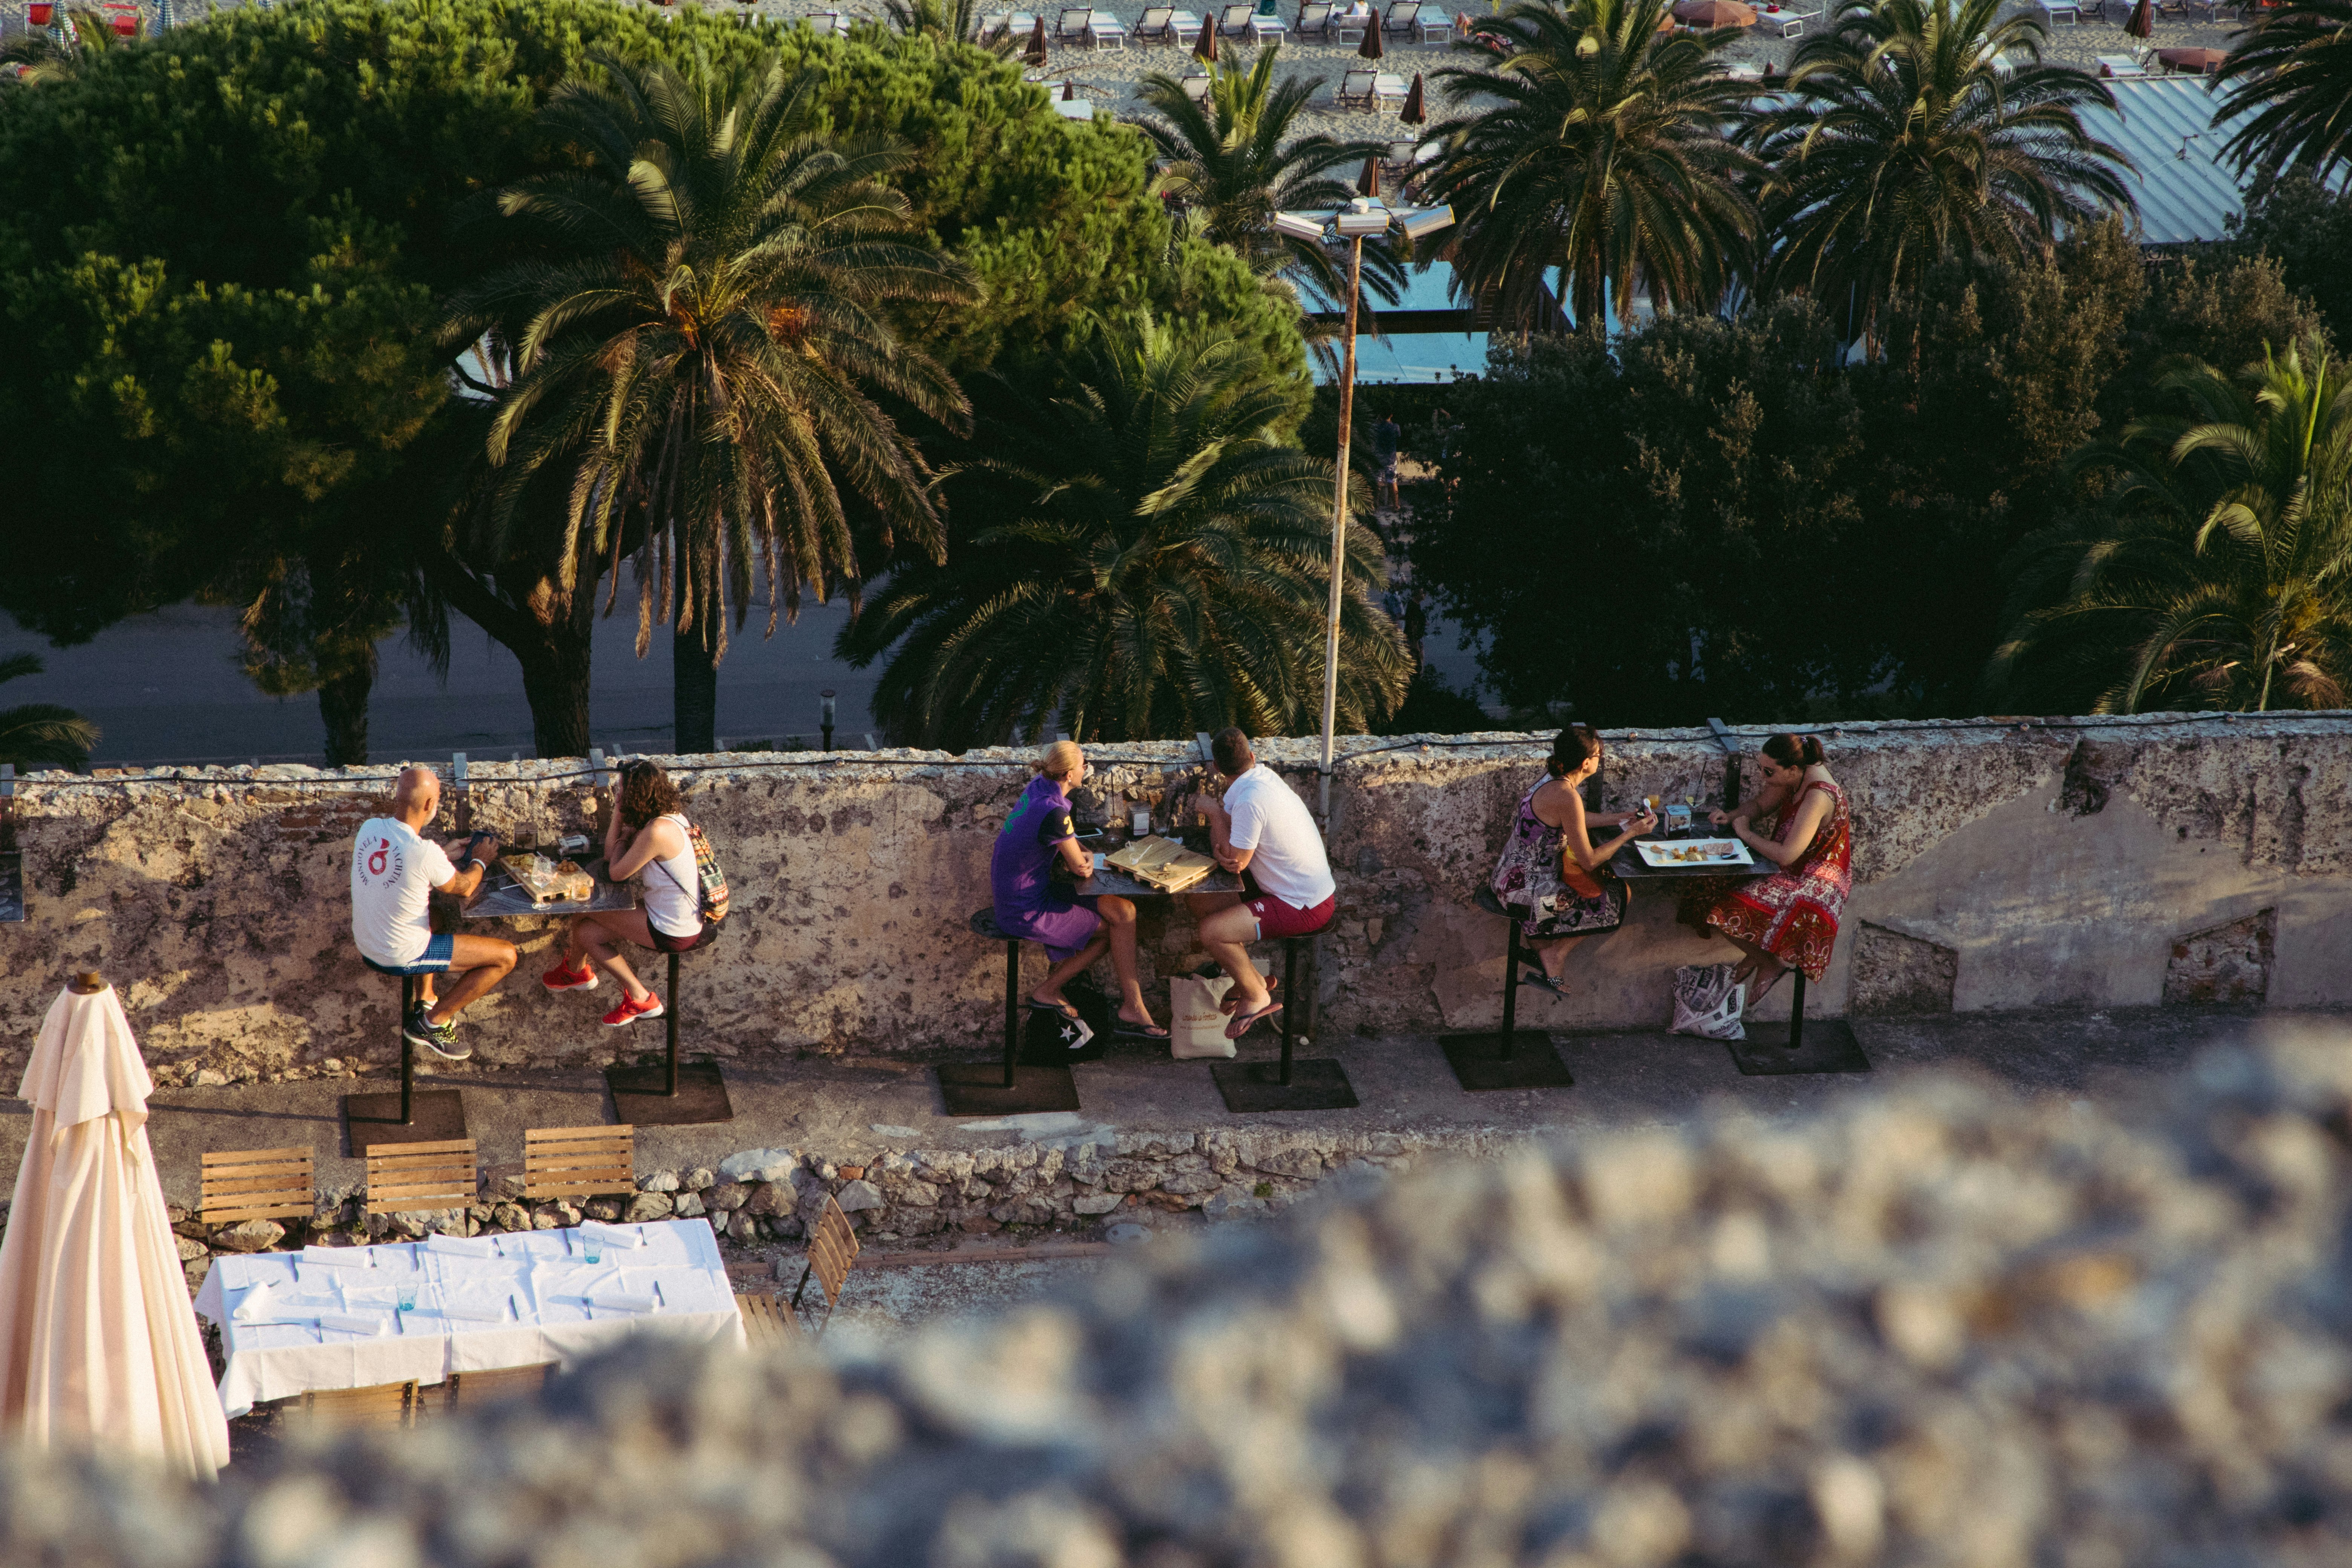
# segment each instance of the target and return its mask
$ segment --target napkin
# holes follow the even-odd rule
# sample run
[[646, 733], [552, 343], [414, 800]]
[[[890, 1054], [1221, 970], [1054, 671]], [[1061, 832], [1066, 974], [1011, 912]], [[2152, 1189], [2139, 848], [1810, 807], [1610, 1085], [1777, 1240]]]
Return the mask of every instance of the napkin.
[[367, 1287], [346, 1286], [340, 1290], [342, 1304], [346, 1309], [373, 1306], [391, 1307], [396, 1304], [395, 1288], [391, 1286]]
[[604, 1290], [593, 1293], [586, 1298], [593, 1308], [636, 1312], [650, 1312], [657, 1310], [659, 1304], [655, 1295]]
[[273, 1310], [273, 1288], [271, 1282], [265, 1280], [255, 1285], [248, 1289], [231, 1312], [232, 1321], [238, 1322], [252, 1322]]
[[425, 1237], [425, 1245], [428, 1249], [437, 1253], [463, 1257], [493, 1258], [499, 1256], [497, 1247], [489, 1238], [462, 1238], [434, 1233]]
[[646, 1237], [635, 1227], [614, 1226], [593, 1221], [586, 1221], [580, 1227], [583, 1237], [600, 1240], [606, 1247], [641, 1247], [646, 1245]]
[[320, 1326], [372, 1336], [382, 1334], [385, 1327], [385, 1320], [376, 1315], [323, 1312], [319, 1317]]
[[352, 1268], [368, 1268], [373, 1266], [365, 1249], [355, 1247], [326, 1247], [314, 1245], [306, 1245], [300, 1257], [304, 1263]]
[[506, 1315], [505, 1310], [478, 1305], [444, 1302], [436, 1310], [445, 1318], [475, 1321], [492, 1322], [504, 1321]]

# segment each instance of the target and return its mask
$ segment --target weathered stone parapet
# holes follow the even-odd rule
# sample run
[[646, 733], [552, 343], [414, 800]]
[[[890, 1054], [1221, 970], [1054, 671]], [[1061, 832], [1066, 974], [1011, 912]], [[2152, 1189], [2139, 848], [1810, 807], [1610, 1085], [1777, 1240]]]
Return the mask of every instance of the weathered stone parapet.
[[[1855, 814], [1856, 888], [1816, 1012], [2117, 1005], [2222, 999], [2299, 1005], [2352, 1003], [2352, 715], [1843, 724], [1821, 732]], [[383, 807], [394, 772], [277, 766], [32, 775], [19, 795], [29, 921], [0, 928], [0, 1072], [23, 1058], [48, 994], [69, 969], [97, 966], [114, 979], [163, 1084], [255, 1081], [381, 1072], [395, 1053], [394, 984], [361, 966], [348, 939], [348, 852], [357, 823]], [[731, 1058], [988, 1049], [1000, 1025], [1001, 952], [968, 932], [966, 917], [986, 903], [990, 840], [1029, 773], [1025, 750], [757, 754], [666, 759], [725, 863], [737, 897], [726, 940], [685, 964], [691, 1050]], [[1498, 1007], [1503, 932], [1473, 907], [1517, 798], [1538, 776], [1548, 736], [1347, 737], [1331, 792], [1341, 917], [1322, 945], [1322, 1032], [1425, 1032], [1490, 1026]], [[1673, 967], [1729, 953], [1674, 922], [1670, 900], [1653, 883], [1638, 889], [1627, 927], [1572, 955], [1570, 1001], [1523, 991], [1522, 1016], [1550, 1027], [1662, 1026]], [[531, 981], [561, 937], [552, 920], [470, 927], [513, 935], [526, 951], [516, 980], [467, 1016], [480, 1068], [594, 1065], [631, 1044], [597, 1026], [592, 999], [545, 996]], [[468, 803], [478, 826], [547, 835], [586, 828], [595, 802], [584, 763], [475, 763]], [[1613, 731], [1598, 795], [1605, 810], [1649, 795], [1708, 804], [1722, 787], [1723, 754], [1706, 731]], [[1190, 743], [1100, 745], [1082, 810], [1118, 810], [1186, 786], [1199, 766]], [[1185, 912], [1158, 900], [1141, 914], [1143, 950], [1156, 983], [1203, 961]], [[1260, 750], [1312, 802], [1317, 742], [1277, 739]], [[1752, 769], [1761, 727], [1735, 731]]]

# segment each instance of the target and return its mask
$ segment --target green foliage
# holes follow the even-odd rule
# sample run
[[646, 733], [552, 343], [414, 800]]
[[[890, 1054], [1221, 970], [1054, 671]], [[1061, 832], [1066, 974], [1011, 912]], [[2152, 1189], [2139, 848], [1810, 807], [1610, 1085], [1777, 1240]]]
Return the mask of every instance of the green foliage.
[[1917, 342], [1917, 357], [1846, 366], [1832, 343], [1843, 328], [1790, 301], [1730, 322], [1667, 323], [1616, 341], [1613, 355], [1588, 339], [1498, 353], [1486, 380], [1432, 390], [1464, 425], [1450, 508], [1417, 521], [1413, 568], [1451, 621], [1486, 635], [1486, 681], [1508, 705], [1613, 723], [1978, 713], [1986, 663], [2015, 617], [2002, 561], [2022, 541], [2093, 505], [2097, 479], [2069, 465], [2084, 443], [2113, 437], [2152, 408], [2154, 364], [2175, 354], [2237, 363], [2312, 325], [2309, 304], [2283, 290], [2275, 263], [2238, 258], [2212, 264], [2145, 260], [2117, 222], [2016, 266], [1946, 258], [1888, 306], [1887, 331]]
[[1997, 20], [2000, 0], [1843, 0], [1832, 25], [1799, 44], [1783, 98], [1742, 133], [1770, 170], [1762, 199], [1762, 285], [1767, 290], [1804, 289], [1833, 309], [1857, 304], [1856, 331], [1867, 331], [1891, 294], [1914, 288], [1946, 254], [2016, 265], [2065, 230], [2085, 228], [2103, 214], [2131, 211], [2122, 151], [2088, 134], [2079, 117], [2086, 105], [2113, 106], [2112, 94], [2086, 71], [2041, 61], [2045, 23], [2031, 11]]
[[[952, 542], [946, 565], [907, 564], [841, 636], [838, 651], [861, 667], [888, 654], [875, 700], [876, 716], [914, 744], [991, 743], [1054, 720], [1081, 740], [1163, 737], [1239, 724], [1254, 733], [1305, 733], [1318, 723], [1330, 549], [1331, 467], [1288, 446], [1281, 432], [1297, 418], [1294, 383], [1227, 332], [1174, 329], [1145, 317], [1108, 328], [1038, 379], [1050, 392], [1004, 386], [981, 402], [980, 459], [950, 484]], [[1385, 582], [1380, 543], [1357, 526], [1346, 546], [1339, 723], [1359, 731], [1394, 707], [1411, 672], [1396, 629], [1369, 599]]]
[[[68, 709], [54, 704], [36, 703], [0, 709], [0, 762], [13, 764], [20, 770], [55, 766], [79, 771], [87, 764], [89, 752], [98, 744], [101, 732], [98, 725]], [[0, 683], [43, 672], [44, 663], [37, 655], [21, 654], [0, 658]]]
[[2352, 0], [2294, 0], [2257, 11], [2233, 41], [2232, 50], [2217, 74], [2217, 87], [2223, 89], [2214, 119], [2238, 121], [2227, 148], [2244, 169], [2272, 178], [2293, 172], [2330, 183], [2352, 163]]
[[2317, 338], [2250, 364], [2236, 382], [2203, 361], [2178, 361], [2157, 383], [2175, 406], [2128, 425], [2118, 442], [2087, 447], [2076, 463], [2116, 476], [2098, 510], [2034, 536], [2011, 559], [2022, 613], [1992, 665], [1998, 689], [2091, 712], [2341, 707], [2352, 680], [2352, 388]]
[[2336, 193], [2308, 178], [2294, 177], [2272, 185], [2250, 213], [2237, 242], [2224, 248], [2234, 252], [2273, 258], [2280, 264], [2282, 286], [2294, 292], [2310, 297], [2338, 342], [2352, 342], [2352, 267], [2345, 264], [2352, 253], [2352, 193]]
[[1714, 310], [1744, 259], [1755, 213], [1741, 186], [1753, 161], [1725, 140], [1724, 127], [1738, 118], [1750, 90], [1723, 74], [1714, 57], [1738, 36], [1729, 28], [1697, 36], [1659, 32], [1669, 0], [1515, 0], [1497, 16], [1475, 20], [1473, 37], [1501, 58], [1490, 65], [1440, 69], [1435, 78], [1465, 110], [1429, 130], [1445, 151], [1423, 183], [1429, 201], [1451, 203], [1461, 223], [1453, 250], [1460, 285], [1482, 299], [1493, 293], [1507, 319], [1542, 326], [1536, 300], [1551, 268], [1565, 270], [1567, 301], [1578, 324], [1600, 321], [1606, 295], [1621, 321], [1632, 321], [1634, 295], [1646, 289], [1660, 310]]

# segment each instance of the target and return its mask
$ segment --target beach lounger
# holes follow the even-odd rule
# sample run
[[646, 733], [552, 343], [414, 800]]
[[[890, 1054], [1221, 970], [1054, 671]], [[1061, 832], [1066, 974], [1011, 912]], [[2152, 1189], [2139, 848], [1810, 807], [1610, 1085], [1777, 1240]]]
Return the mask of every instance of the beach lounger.
[[1066, 7], [1059, 13], [1059, 19], [1053, 35], [1053, 42], [1059, 45], [1086, 44], [1089, 42], [1088, 30], [1094, 13], [1091, 7]]
[[1180, 86], [1187, 97], [1198, 103], [1206, 103], [1213, 86], [1213, 79], [1205, 73], [1191, 75], [1180, 79]]
[[1377, 73], [1370, 70], [1350, 70], [1345, 72], [1334, 94], [1339, 108], [1368, 109], [1373, 106], [1377, 83]]
[[1311, 37], [1328, 39], [1332, 30], [1332, 16], [1334, 6], [1330, 0], [1303, 0], [1292, 28], [1303, 37]]
[[[1192, 38], [1185, 37], [1176, 19], [1176, 12], [1172, 6], [1147, 6], [1133, 30], [1134, 37], [1141, 41], [1188, 47]], [[1193, 37], [1197, 37], [1198, 25], [1196, 20], [1190, 30]]]
[[1093, 14], [1087, 28], [1087, 36], [1095, 49], [1114, 46], [1123, 52], [1128, 35], [1123, 23], [1110, 13], [1097, 9]]

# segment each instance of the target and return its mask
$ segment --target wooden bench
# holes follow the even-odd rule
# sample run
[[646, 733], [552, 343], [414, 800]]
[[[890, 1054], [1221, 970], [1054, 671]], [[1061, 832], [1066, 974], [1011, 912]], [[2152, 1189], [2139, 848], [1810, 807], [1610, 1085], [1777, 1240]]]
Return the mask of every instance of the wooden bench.
[[201, 1155], [199, 1217], [208, 1226], [233, 1225], [247, 1219], [311, 1219], [316, 1213], [312, 1148], [303, 1146], [275, 1149], [207, 1152]]
[[372, 1215], [467, 1208], [478, 1203], [476, 1140], [467, 1138], [436, 1142], [371, 1145], [366, 1153], [367, 1195], [366, 1212]]
[[737, 1296], [738, 1305], [750, 1349], [759, 1353], [780, 1350], [797, 1342], [802, 1335], [797, 1318], [785, 1298], [779, 1294], [763, 1293]]
[[809, 1238], [806, 1266], [787, 1306], [788, 1312], [798, 1310], [801, 1297], [812, 1277], [816, 1279], [825, 1299], [825, 1312], [815, 1331], [821, 1336], [838, 1303], [861, 1247], [854, 1229], [835, 1198], [828, 1195], [817, 1223]]
[[593, 1196], [635, 1192], [633, 1125], [527, 1130], [525, 1135], [524, 1197], [530, 1200]]

